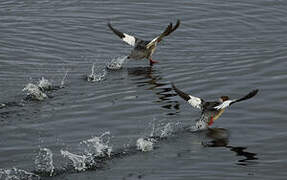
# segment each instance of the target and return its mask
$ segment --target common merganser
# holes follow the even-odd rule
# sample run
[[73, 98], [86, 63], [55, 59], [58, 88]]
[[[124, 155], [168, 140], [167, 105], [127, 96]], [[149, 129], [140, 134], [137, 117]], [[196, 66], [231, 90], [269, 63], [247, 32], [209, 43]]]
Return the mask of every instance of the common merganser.
[[196, 128], [199, 129], [204, 129], [212, 125], [214, 121], [220, 117], [226, 108], [235, 103], [238, 102], [249, 99], [253, 97], [257, 94], [259, 90], [257, 89], [254, 90], [250, 92], [246, 95], [241, 98], [237, 99], [231, 99], [230, 100], [228, 96], [221, 96], [218, 101], [214, 101], [210, 102], [205, 101], [201, 98], [189, 95], [176, 88], [174, 84], [172, 82], [172, 86], [176, 93], [194, 107], [202, 110], [200, 119], [196, 121]]
[[128, 57], [129, 58], [136, 59], [140, 59], [147, 58], [149, 61], [151, 67], [154, 63], [158, 63], [158, 61], [154, 61], [151, 57], [155, 50], [158, 43], [166, 36], [167, 36], [178, 28], [180, 24], [180, 20], [177, 20], [177, 22], [175, 26], [171, 23], [168, 25], [164, 32], [150, 41], [148, 41], [142, 40], [136, 37], [123, 33], [116, 29], [112, 27], [110, 23], [108, 23], [108, 27], [125, 42], [130, 45], [134, 47], [134, 49], [133, 49]]

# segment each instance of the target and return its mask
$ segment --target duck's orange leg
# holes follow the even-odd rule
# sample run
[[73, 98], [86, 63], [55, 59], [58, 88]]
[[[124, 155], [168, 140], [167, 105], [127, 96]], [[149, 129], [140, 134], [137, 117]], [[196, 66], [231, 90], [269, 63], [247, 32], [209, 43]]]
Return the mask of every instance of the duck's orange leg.
[[153, 60], [151, 58], [149, 59], [150, 65], [151, 66], [153, 66], [153, 64], [158, 63], [160, 62]]

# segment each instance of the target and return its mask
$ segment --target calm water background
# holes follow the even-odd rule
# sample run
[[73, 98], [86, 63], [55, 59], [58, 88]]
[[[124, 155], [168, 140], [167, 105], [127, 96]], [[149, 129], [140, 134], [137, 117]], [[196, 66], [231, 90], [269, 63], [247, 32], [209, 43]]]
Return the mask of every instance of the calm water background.
[[[0, 110], [0, 169], [9, 169], [14, 167], [28, 171], [33, 171], [35, 167], [34, 160], [40, 148], [49, 148], [53, 153], [55, 168], [70, 160], [61, 157], [60, 149], [80, 154], [79, 142], [109, 131], [112, 135], [111, 144], [114, 150], [130, 145], [135, 145], [137, 138], [148, 136], [152, 130], [152, 124], [162, 126], [170, 122], [174, 126], [193, 125], [200, 113], [174, 94], [170, 87], [170, 82], [174, 82], [180, 89], [207, 100], [213, 100], [222, 95], [239, 97], [256, 88], [260, 89], [259, 94], [253, 99], [233, 105], [213, 126], [223, 128], [230, 133], [228, 146], [218, 147], [204, 147], [201, 135], [189, 133], [178, 133], [156, 144], [156, 150], [109, 161], [104, 170], [75, 173], [67, 173], [46, 179], [147, 179], [151, 180], [168, 179], [280, 179], [286, 179], [287, 155], [286, 108], [287, 90], [287, 1], [279, 0], [242, 0], [234, 1], [212, 0], [195, 0], [189, 1], [177, 0], [155, 1], [65, 0], [60, 1], [45, 0], [15, 1], [0, 1], [0, 102], [20, 102], [25, 95], [22, 91], [23, 87], [30, 82], [36, 82], [43, 76], [58, 85], [67, 69], [69, 73], [64, 89], [49, 93], [53, 97], [41, 102], [25, 102], [23, 107], [12, 106]], [[180, 18], [182, 23], [179, 29], [161, 43], [153, 57], [161, 62], [150, 69], [147, 61], [129, 61], [121, 71], [108, 72], [103, 81], [92, 83], [86, 81], [83, 77], [90, 72], [93, 62], [98, 72], [103, 70], [107, 62], [116, 57], [127, 55], [130, 48], [111, 32], [106, 25], [109, 20], [118, 29], [137, 35], [142, 38], [150, 39], [162, 32], [169, 22], [174, 22]]]

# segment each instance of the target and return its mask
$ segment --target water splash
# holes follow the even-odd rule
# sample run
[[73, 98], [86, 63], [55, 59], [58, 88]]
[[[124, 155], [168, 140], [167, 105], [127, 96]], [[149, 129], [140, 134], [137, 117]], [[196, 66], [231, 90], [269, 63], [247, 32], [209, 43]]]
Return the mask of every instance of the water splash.
[[118, 70], [122, 68], [124, 64], [128, 59], [128, 56], [123, 56], [125, 57], [117, 57], [111, 60], [112, 61], [108, 63], [106, 67], [108, 68], [106, 69], [113, 70]]
[[67, 70], [65, 73], [65, 74], [62, 80], [61, 81], [60, 88], [63, 88], [65, 83], [65, 81], [67, 77], [69, 71]]
[[28, 172], [27, 171], [15, 168], [11, 168], [13, 169], [0, 169], [0, 180], [40, 180], [40, 177], [38, 175]]
[[208, 126], [206, 122], [202, 121], [196, 121], [196, 122], [195, 126], [191, 126], [191, 130], [194, 131], [204, 130], [208, 128]]
[[171, 124], [172, 123], [167, 123], [163, 128], [161, 131], [160, 137], [162, 137], [160, 138], [166, 137], [172, 134], [173, 130], [173, 128]]
[[85, 171], [87, 168], [96, 167], [97, 162], [95, 160], [96, 158], [101, 157], [110, 157], [112, 152], [112, 147], [109, 145], [110, 141], [110, 132], [106, 132], [101, 135], [102, 136], [97, 137], [97, 136], [91, 138], [80, 142], [80, 144], [83, 148], [84, 152], [80, 155], [74, 154], [67, 151], [61, 150], [61, 154], [65, 157], [69, 158], [72, 162], [75, 169], [75, 170], [80, 171]]
[[51, 82], [43, 77], [42, 76], [42, 80], [41, 78], [38, 84], [38, 87], [41, 89], [39, 90], [46, 91], [52, 90], [52, 86], [53, 87]]
[[66, 79], [68, 71], [66, 71], [65, 75], [61, 82], [61, 84], [60, 86], [56, 85], [56, 86], [54, 85], [48, 80], [43, 77], [40, 79], [37, 85], [32, 83], [28, 83], [26, 86], [22, 91], [25, 91], [27, 94], [26, 98], [23, 99], [28, 100], [36, 100], [41, 101], [49, 97], [48, 96], [48, 95], [45, 93], [54, 90], [59, 90], [57, 89], [63, 88], [65, 79]]
[[153, 149], [153, 145], [156, 141], [155, 139], [151, 138], [139, 138], [136, 143], [137, 149], [143, 152], [145, 152], [152, 151]]
[[84, 141], [80, 142], [80, 143], [83, 147], [85, 155], [89, 157], [100, 157], [111, 156], [112, 148], [113, 147], [109, 145], [110, 141], [110, 132], [108, 131], [99, 136], [99, 137], [96, 136]]
[[156, 131], [156, 127], [155, 120], [154, 118], [153, 121], [150, 123], [152, 130], [150, 134], [150, 138], [151, 137], [155, 136]]
[[42, 173], [49, 174], [49, 176], [52, 176], [55, 169], [53, 163], [53, 154], [51, 150], [47, 148], [40, 148], [40, 150], [37, 155], [35, 161], [34, 160], [36, 167], [36, 171], [38, 171]]
[[81, 156], [81, 155], [74, 154], [69, 152], [70, 151], [61, 150], [61, 154], [65, 157], [66, 157], [72, 161], [73, 165], [73, 168], [74, 166], [75, 170], [80, 171], [85, 171], [87, 169], [86, 162], [87, 157], [84, 155]]
[[102, 81], [106, 75], [106, 71], [107, 70], [103, 69], [102, 73], [96, 73], [95, 70], [95, 66], [94, 63], [91, 70], [91, 74], [89, 75], [87, 75], [87, 81], [91, 82], [95, 82]]
[[30, 83], [28, 83], [24, 89], [21, 91], [23, 91], [27, 93], [27, 99], [36, 100], [41, 101], [47, 98], [48, 96], [43, 92], [41, 90], [37, 85]]

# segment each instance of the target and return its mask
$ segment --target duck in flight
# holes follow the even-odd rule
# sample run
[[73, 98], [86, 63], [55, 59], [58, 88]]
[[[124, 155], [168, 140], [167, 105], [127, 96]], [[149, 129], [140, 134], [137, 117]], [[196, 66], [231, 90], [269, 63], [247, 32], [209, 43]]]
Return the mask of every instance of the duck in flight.
[[149, 61], [151, 67], [154, 63], [158, 63], [159, 62], [151, 59], [152, 55], [154, 52], [156, 48], [158, 43], [166, 36], [167, 36], [177, 29], [178, 28], [180, 24], [180, 20], [177, 20], [177, 22], [175, 26], [171, 23], [167, 26], [163, 33], [161, 33], [161, 34], [150, 41], [142, 40], [136, 37], [123, 33], [116, 29], [112, 27], [110, 23], [108, 23], [108, 27], [125, 42], [130, 45], [134, 47], [134, 49], [133, 49], [128, 57], [129, 58], [136, 59], [140, 59], [147, 58]]
[[180, 90], [172, 83], [172, 86], [175, 91], [179, 96], [185, 100], [191, 105], [196, 108], [201, 109], [201, 116], [199, 120], [197, 120], [196, 125], [196, 129], [204, 129], [213, 124], [213, 122], [221, 116], [225, 109], [235, 103], [252, 98], [253, 97], [257, 94], [259, 90], [257, 89], [250, 92], [246, 95], [238, 99], [231, 99], [230, 100], [228, 96], [221, 96], [218, 101], [207, 102], [202, 99], [201, 98], [192, 96], [185, 93]]

